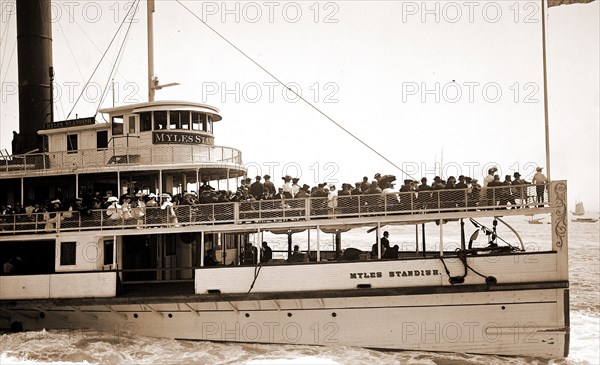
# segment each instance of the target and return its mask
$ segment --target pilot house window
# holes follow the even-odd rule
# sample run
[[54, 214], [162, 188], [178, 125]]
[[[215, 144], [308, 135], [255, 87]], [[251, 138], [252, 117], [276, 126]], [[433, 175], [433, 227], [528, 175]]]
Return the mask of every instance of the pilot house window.
[[146, 131], [150, 131], [152, 128], [151, 112], [144, 112], [140, 114], [140, 131], [142, 132]]
[[169, 127], [171, 130], [176, 129], [180, 129], [189, 130], [189, 125], [190, 115], [189, 117], [190, 111], [170, 111], [169, 113], [170, 123]]
[[207, 123], [207, 119], [205, 114], [200, 113], [196, 112], [192, 112], [192, 129], [198, 131], [207, 131], [206, 125]]
[[112, 135], [122, 135], [124, 131], [123, 130], [123, 116], [116, 116], [112, 118]]
[[133, 134], [137, 133], [136, 117], [134, 116], [129, 116], [128, 118], [129, 134]]
[[154, 130], [162, 130], [166, 129], [167, 121], [167, 112], [165, 111], [155, 111], [154, 114]]

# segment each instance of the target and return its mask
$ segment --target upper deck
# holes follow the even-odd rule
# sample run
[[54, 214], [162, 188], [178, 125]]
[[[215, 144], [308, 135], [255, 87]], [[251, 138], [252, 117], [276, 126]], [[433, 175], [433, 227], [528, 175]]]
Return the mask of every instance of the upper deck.
[[[231, 147], [215, 146], [213, 125], [222, 119], [217, 108], [203, 104], [179, 101], [155, 101], [99, 110], [107, 115], [103, 122], [98, 122], [95, 117], [62, 121], [46, 124], [45, 129], [38, 132], [44, 139], [46, 152], [8, 156], [4, 156], [0, 161], [0, 179], [55, 175], [78, 173], [98, 173], [114, 171], [198, 169], [227, 169], [230, 177], [242, 176], [245, 170], [242, 164], [242, 155], [240, 151]], [[226, 174], [213, 172], [213, 176]]]
[[293, 233], [293, 229], [310, 226], [330, 227], [333, 232], [342, 232], [358, 225], [379, 224], [417, 224], [428, 222], [473, 217], [538, 214], [551, 212], [559, 208], [556, 204], [563, 201], [558, 199], [551, 200], [552, 188], [562, 190], [563, 182], [552, 182], [545, 187], [543, 196], [536, 196], [536, 185], [529, 185], [485, 188], [483, 196], [468, 189], [436, 190], [418, 193], [408, 192], [338, 196], [334, 199], [319, 197], [293, 199], [249, 200], [209, 204], [183, 204], [172, 206], [173, 210], [147, 207], [140, 209], [121, 206], [118, 210], [102, 209], [80, 212], [76, 211], [44, 213], [1, 215], [0, 220], [1, 233], [10, 235], [13, 240], [20, 236], [26, 239], [29, 234], [54, 234], [62, 232], [121, 230], [121, 234], [140, 234], [139, 228], [160, 228], [156, 233], [196, 230], [207, 231], [236, 232], [264, 229]]

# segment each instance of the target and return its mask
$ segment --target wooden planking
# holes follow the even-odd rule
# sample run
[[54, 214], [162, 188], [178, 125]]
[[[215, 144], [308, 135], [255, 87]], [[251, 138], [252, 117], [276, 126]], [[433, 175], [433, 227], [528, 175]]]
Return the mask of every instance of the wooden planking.
[[49, 299], [50, 275], [28, 275], [26, 276], [18, 275], [16, 276], [0, 276], [0, 300], [21, 299]]
[[79, 273], [55, 275], [50, 275], [50, 298], [69, 298], [104, 297], [112, 297], [116, 295], [116, 272], [97, 272], [95, 273]]
[[104, 297], [114, 297], [116, 294], [116, 272], [97, 272], [95, 273], [55, 274], [43, 275], [11, 276], [0, 276], [0, 300], [48, 299], [63, 298], [81, 298]]

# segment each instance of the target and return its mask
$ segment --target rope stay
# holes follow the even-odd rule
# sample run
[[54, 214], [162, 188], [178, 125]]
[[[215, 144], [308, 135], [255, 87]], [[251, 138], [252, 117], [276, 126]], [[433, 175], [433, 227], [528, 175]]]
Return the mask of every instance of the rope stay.
[[405, 171], [400, 167], [381, 153], [336, 121], [331, 117], [290, 87], [286, 85], [283, 81], [260, 64], [211, 26], [189, 8], [183, 4], [181, 0], [177, 0], [175, 1], [186, 10], [194, 17], [211, 31], [228, 44], [277, 82], [300, 99], [306, 104], [354, 139], [377, 155], [407, 176], [416, 180], [413, 176]]
[[[130, 32], [132, 25], [135, 22], [131, 21], [130, 22], [120, 47], [118, 51], [116, 56], [115, 63], [113, 63], [111, 71], [108, 78], [107, 77], [107, 82], [103, 90], [102, 95], [99, 102], [96, 110], [96, 114], [97, 114], [108, 93], [107, 93], [110, 83], [114, 76], [115, 71], [120, 63], [123, 51], [127, 42], [128, 36]], [[139, 4], [139, 0], [135, 4], [135, 6], [131, 6], [130, 10], [135, 7], [134, 13], [132, 15], [132, 19], [136, 15]], [[128, 18], [126, 16], [124, 20]]]
[[[81, 32], [100, 54], [102, 51], [90, 36], [85, 30], [79, 23], [77, 20], [77, 18], [71, 15], [69, 7], [65, 8], [69, 15], [69, 19], [72, 19], [74, 24], [78, 27]], [[142, 99], [141, 95], [137, 92], [137, 88], [134, 93], [141, 99]], [[126, 79], [121, 73], [117, 70], [117, 74], [123, 78]], [[110, 59], [106, 60], [112, 65], [114, 65], [114, 61], [113, 63]], [[131, 7], [133, 7], [135, 3], [131, 2]], [[132, 22], [134, 18], [132, 16], [131, 20]]]
[[[70, 111], [66, 117], [67, 120], [69, 118], [86, 89], [87, 86], [91, 81], [111, 47], [123, 27], [125, 23], [129, 18], [130, 13], [135, 9], [136, 12], [138, 7], [140, 0], [136, 0], [136, 6], [131, 6], [128, 11], [123, 20], [117, 29], [110, 42], [103, 54], [100, 60], [91, 74], [88, 80], [82, 89], [82, 91], [79, 95]], [[113, 70], [111, 70], [111, 75], [116, 66], [116, 62], [113, 66]], [[128, 33], [131, 26], [131, 21], [127, 31]], [[123, 44], [125, 43], [126, 37], [123, 38]]]

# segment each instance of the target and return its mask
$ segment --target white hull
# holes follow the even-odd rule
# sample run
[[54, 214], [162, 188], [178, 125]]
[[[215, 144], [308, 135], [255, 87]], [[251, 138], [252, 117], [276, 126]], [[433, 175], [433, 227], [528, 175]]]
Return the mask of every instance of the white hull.
[[[461, 275], [466, 269], [458, 258], [392, 260], [382, 261], [344, 262], [329, 264], [266, 265], [257, 270], [253, 266], [196, 269], [194, 290], [189, 282], [187, 295], [181, 289], [175, 297], [170, 297], [158, 289], [113, 296], [107, 287], [107, 297], [65, 299], [70, 288], [79, 288], [75, 284], [79, 274], [62, 275], [64, 284], [43, 299], [18, 301], [2, 310], [9, 315], [5, 326], [18, 320], [27, 330], [54, 329], [90, 329], [122, 335], [126, 331], [137, 335], [195, 340], [322, 345], [343, 345], [395, 350], [437, 351], [548, 357], [566, 356], [568, 339], [568, 285], [556, 270], [558, 256], [554, 252], [524, 253], [471, 257], [466, 261], [471, 269], [494, 277], [494, 283], [486, 283], [486, 279], [470, 271], [462, 283], [451, 285], [443, 261], [452, 275]], [[5, 299], [23, 297], [28, 295], [19, 288], [28, 286], [23, 276], [3, 277]], [[113, 272], [89, 274], [87, 282], [110, 282], [104, 278]], [[308, 272], [312, 273], [299, 285], [290, 288], [290, 278], [297, 278]]]
[[17, 310], [9, 312], [12, 320], [21, 320], [27, 330], [53, 329], [98, 330], [120, 336], [126, 334], [194, 340], [223, 341], [273, 344], [342, 345], [384, 349], [453, 352], [550, 357], [566, 356], [568, 345], [568, 290], [563, 288], [534, 290], [512, 290], [404, 295], [346, 296], [342, 293], [337, 297], [330, 293], [328, 298], [302, 298], [301, 293], [297, 298], [200, 302], [187, 301], [151, 304], [122, 304], [107, 306], [55, 306], [45, 311], [42, 319], [38, 310]]

